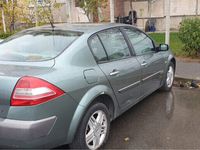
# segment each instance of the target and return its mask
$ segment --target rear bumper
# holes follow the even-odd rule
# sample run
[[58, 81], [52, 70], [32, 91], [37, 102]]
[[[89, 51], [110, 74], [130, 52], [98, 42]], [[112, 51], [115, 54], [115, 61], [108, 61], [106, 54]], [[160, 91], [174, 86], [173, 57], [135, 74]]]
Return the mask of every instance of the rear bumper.
[[[51, 117], [35, 121], [22, 121], [18, 120], [4, 119], [0, 118], [0, 139], [4, 141], [8, 141], [12, 142], [13, 140], [16, 141], [22, 141], [20, 142], [27, 141], [34, 140], [34, 139], [47, 136], [51, 131], [55, 123], [57, 118], [56, 116], [53, 116]], [[5, 146], [8, 145], [12, 145], [11, 143], [9, 144], [7, 142], [3, 143], [0, 142], [0, 145], [5, 144]]]

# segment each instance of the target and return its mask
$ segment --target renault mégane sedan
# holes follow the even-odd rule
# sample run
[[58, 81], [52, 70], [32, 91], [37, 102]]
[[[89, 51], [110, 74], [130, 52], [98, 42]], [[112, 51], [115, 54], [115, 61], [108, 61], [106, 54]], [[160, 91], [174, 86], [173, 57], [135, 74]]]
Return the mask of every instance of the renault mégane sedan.
[[118, 24], [56, 24], [53, 28], [50, 26], [44, 26], [25, 30], [14, 35], [6, 39], [0, 43], [0, 148], [10, 147], [15, 148], [50, 148], [65, 144], [69, 144], [70, 148], [87, 149], [98, 149], [107, 141], [109, 133], [111, 121], [156, 90], [161, 89], [167, 91], [171, 90], [174, 78], [174, 74], [176, 66], [176, 61], [167, 44], [162, 44], [157, 46], [149, 36], [140, 30], [130, 25]]

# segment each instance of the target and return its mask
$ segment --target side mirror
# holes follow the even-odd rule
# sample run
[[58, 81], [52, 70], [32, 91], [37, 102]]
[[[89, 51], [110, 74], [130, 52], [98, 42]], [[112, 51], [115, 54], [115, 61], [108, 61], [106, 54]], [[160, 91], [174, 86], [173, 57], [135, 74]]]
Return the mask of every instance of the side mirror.
[[159, 47], [158, 51], [168, 51], [169, 49], [169, 45], [165, 44], [160, 44]]

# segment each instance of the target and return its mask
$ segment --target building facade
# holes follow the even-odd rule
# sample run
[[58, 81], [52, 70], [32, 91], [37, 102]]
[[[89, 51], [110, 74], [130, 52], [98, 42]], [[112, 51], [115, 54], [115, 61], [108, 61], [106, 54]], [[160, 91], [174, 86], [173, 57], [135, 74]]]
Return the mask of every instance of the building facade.
[[[154, 18], [156, 22], [156, 30], [160, 31], [165, 30], [165, 0], [151, 0], [151, 2], [148, 2], [148, 0], [115, 0], [115, 17], [122, 16], [120, 17], [126, 16], [128, 15], [130, 10], [135, 10], [137, 13], [137, 18], [138, 18], [137, 22], [137, 26], [142, 29], [145, 29], [145, 25], [148, 19], [150, 18]], [[188, 17], [192, 17], [199, 16], [200, 14], [200, 0], [171, 0], [170, 10], [171, 20], [171, 29], [177, 30], [179, 27], [180, 23], [184, 18]], [[110, 14], [109, 1], [107, 7], [104, 12], [105, 20], [107, 21], [111, 20], [109, 18]]]

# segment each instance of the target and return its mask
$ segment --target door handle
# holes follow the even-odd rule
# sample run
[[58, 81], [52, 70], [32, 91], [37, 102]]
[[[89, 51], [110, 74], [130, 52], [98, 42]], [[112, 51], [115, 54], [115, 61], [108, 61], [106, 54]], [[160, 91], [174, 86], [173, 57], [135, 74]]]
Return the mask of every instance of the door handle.
[[109, 75], [111, 76], [115, 76], [119, 74], [121, 72], [119, 71], [114, 69]]
[[142, 66], [146, 66], [147, 64], [147, 62], [145, 61], [140, 65]]

